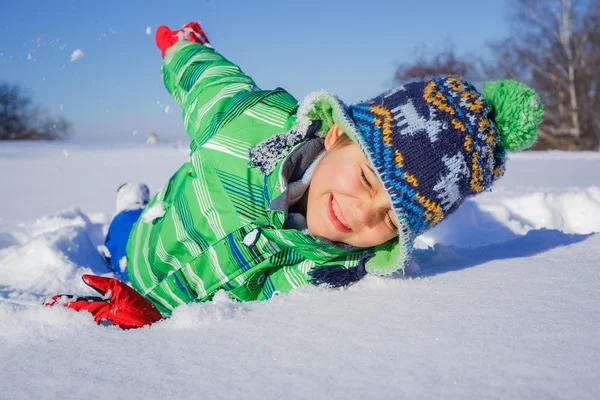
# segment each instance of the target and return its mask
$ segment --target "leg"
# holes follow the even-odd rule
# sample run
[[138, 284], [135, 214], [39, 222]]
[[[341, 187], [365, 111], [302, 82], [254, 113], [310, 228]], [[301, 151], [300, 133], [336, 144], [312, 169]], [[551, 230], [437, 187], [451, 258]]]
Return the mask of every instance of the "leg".
[[149, 191], [146, 185], [142, 184], [133, 184], [127, 183], [118, 188], [116, 204], [118, 214], [113, 218], [108, 231], [105, 242], [105, 246], [108, 251], [107, 258], [111, 265], [113, 270], [125, 280], [128, 280], [126, 267], [127, 265], [125, 256], [127, 243], [130, 233], [134, 225], [139, 218], [145, 206], [149, 201]]

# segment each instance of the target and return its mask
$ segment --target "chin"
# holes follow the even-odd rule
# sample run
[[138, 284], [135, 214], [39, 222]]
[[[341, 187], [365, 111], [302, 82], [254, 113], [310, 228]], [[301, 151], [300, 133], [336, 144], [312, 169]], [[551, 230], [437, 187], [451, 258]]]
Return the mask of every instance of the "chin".
[[319, 226], [313, 226], [315, 225], [311, 223], [312, 219], [307, 218], [307, 225], [309, 232], [315, 236], [317, 236], [325, 238], [329, 240], [333, 240], [328, 237], [329, 236], [326, 232], [325, 231], [324, 233], [322, 228], [321, 230]]
[[313, 219], [309, 217], [308, 212], [307, 213], [306, 221], [308, 229], [312, 235], [318, 236], [319, 234], [319, 230], [315, 228], [311, 222], [312, 220]]

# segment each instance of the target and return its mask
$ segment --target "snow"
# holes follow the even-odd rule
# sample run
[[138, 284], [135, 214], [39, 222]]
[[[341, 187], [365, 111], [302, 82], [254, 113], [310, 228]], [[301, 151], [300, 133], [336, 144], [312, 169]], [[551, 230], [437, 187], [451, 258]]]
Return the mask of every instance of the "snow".
[[210, 303], [181, 306], [170, 319], [140, 330], [126, 331], [110, 326], [96, 326], [90, 314], [38, 305], [53, 294], [98, 295], [79, 279], [84, 272], [112, 276], [95, 247], [101, 244], [114, 208], [116, 189], [124, 182], [145, 182], [155, 192], [188, 157], [186, 144], [130, 145], [100, 145], [9, 143], [0, 146], [0, 187], [4, 188], [0, 210], [0, 365], [0, 392], [3, 398], [82, 398], [89, 397], [158, 399], [165, 398], [423, 398], [468, 399], [491, 398], [547, 398], [596, 399], [600, 394], [600, 320], [598, 316], [600, 269], [600, 178], [600, 153], [527, 153], [511, 157], [507, 173], [494, 190], [468, 202], [452, 217], [418, 240], [412, 277], [392, 278], [368, 277], [351, 288], [341, 290], [307, 287], [265, 302], [235, 303], [222, 291]]
[[146, 35], [150, 36], [152, 34], [152, 30], [150, 26], [147, 26], [145, 31]]
[[84, 56], [83, 50], [77, 49], [72, 52], [70, 61], [72, 62], [75, 61], [82, 59]]
[[165, 211], [162, 204], [161, 203], [157, 203], [150, 207], [146, 210], [142, 216], [142, 220], [146, 223], [150, 223], [156, 219], [163, 217], [165, 213]]
[[125, 256], [119, 260], [119, 264], [120, 272], [125, 272], [127, 268], [127, 259]]

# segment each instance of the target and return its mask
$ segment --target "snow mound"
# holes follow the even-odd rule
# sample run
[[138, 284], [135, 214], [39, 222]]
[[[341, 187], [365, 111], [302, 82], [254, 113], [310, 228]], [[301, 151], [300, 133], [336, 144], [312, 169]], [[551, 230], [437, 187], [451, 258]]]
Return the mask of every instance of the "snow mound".
[[245, 314], [249, 307], [249, 303], [241, 303], [231, 300], [224, 291], [220, 291], [215, 294], [212, 301], [207, 303], [188, 304], [177, 308], [169, 319], [156, 326], [160, 329], [176, 329], [205, 327], [215, 322], [233, 319]]
[[29, 225], [9, 239], [1, 240], [4, 244], [0, 250], [0, 289], [8, 298], [35, 301], [41, 301], [45, 296], [61, 293], [72, 293], [89, 292], [88, 288], [81, 280], [81, 276], [86, 273], [101, 274], [109, 273], [107, 264], [97, 250], [93, 241], [103, 236], [102, 225], [92, 223], [89, 218], [78, 209], [72, 209], [56, 214], [43, 217]]
[[439, 244], [449, 244], [459, 246], [478, 246], [505, 241], [527, 233], [533, 229], [555, 229], [566, 233], [585, 234], [600, 232], [600, 186], [592, 186], [584, 188], [572, 188], [562, 192], [546, 191], [534, 191], [526, 194], [514, 196], [490, 194], [490, 196], [483, 195], [476, 199], [467, 201], [452, 215], [433, 229], [417, 239], [416, 247], [421, 248]]

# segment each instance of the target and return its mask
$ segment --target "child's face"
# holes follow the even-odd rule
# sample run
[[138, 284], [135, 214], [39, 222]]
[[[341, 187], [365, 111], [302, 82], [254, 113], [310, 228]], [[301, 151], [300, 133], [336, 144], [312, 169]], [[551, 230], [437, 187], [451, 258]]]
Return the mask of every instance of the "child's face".
[[344, 133], [337, 125], [333, 125], [325, 139], [325, 147], [328, 152], [315, 169], [308, 191], [306, 210], [307, 225], [313, 235], [324, 237], [332, 241], [342, 242], [359, 247], [369, 247], [381, 244], [398, 236], [395, 219], [390, 202], [383, 186], [379, 182], [366, 157], [355, 142], [329, 151]]

